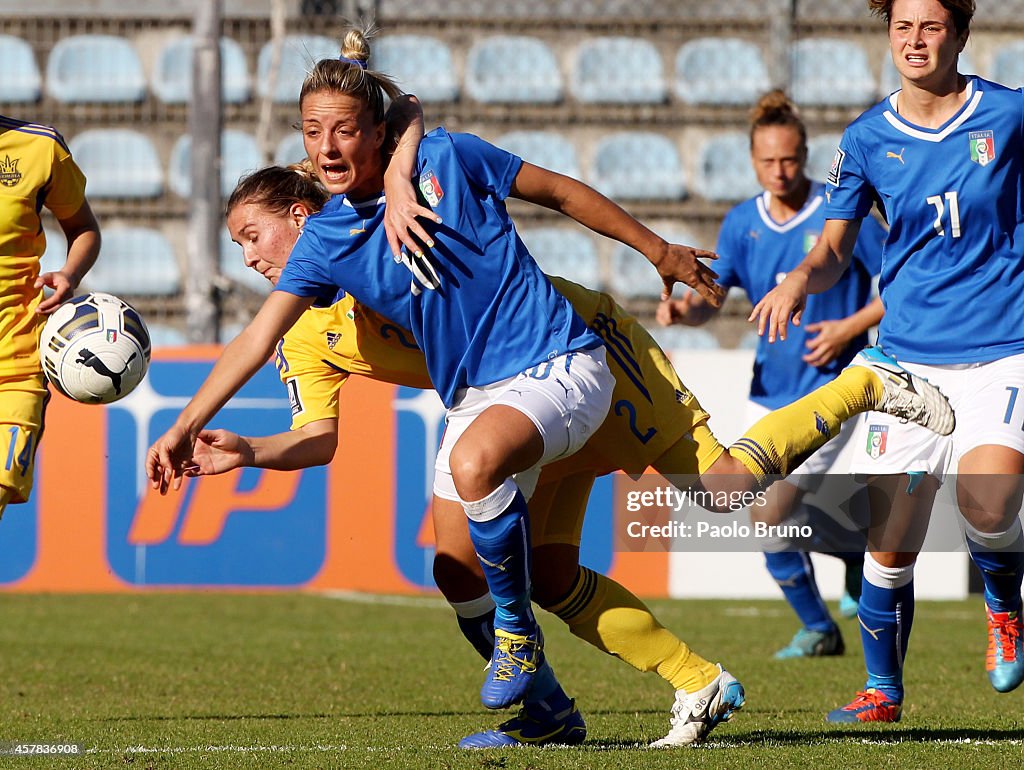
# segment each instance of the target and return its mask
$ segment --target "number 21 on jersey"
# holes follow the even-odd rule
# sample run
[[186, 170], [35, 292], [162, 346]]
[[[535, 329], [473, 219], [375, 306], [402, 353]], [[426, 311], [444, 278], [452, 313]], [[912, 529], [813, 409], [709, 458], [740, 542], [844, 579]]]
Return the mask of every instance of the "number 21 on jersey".
[[947, 218], [947, 207], [948, 209], [948, 219], [952, 237], [958, 239], [961, 235], [960, 216], [957, 191], [950, 191], [940, 195], [934, 195], [927, 198], [927, 203], [933, 205], [936, 210], [936, 216], [933, 225], [939, 236], [945, 236], [945, 222]]

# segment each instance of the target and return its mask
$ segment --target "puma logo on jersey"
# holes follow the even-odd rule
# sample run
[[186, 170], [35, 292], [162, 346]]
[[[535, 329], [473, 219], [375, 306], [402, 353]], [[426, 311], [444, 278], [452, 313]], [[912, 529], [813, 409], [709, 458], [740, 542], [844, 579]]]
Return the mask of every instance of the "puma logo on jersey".
[[359, 228], [352, 227], [349, 231], [349, 237], [366, 232], [365, 225], [365, 220], [363, 220]]
[[903, 156], [905, 152], [905, 147], [900, 150], [899, 154], [891, 151], [887, 151], [886, 156], [887, 159], [898, 159], [901, 165], [905, 165], [905, 162]]

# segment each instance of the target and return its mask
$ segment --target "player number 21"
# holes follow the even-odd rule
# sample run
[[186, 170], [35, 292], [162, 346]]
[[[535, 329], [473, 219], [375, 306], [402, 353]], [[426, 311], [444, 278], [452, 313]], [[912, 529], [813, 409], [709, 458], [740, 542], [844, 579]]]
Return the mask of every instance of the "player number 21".
[[933, 224], [938, 236], [944, 236], [944, 222], [946, 211], [946, 202], [948, 202], [950, 229], [952, 237], [959, 238], [961, 234], [961, 226], [957, 192], [950, 191], [940, 195], [934, 195], [927, 198], [927, 202], [936, 208], [936, 218]]

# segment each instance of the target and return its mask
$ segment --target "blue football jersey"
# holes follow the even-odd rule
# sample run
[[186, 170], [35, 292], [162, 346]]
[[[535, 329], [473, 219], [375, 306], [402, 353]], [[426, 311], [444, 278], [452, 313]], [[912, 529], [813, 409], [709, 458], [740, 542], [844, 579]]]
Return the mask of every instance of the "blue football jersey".
[[401, 327], [411, 330], [425, 356], [430, 377], [444, 403], [451, 407], [460, 388], [493, 384], [567, 352], [600, 346], [600, 340], [549, 282], [520, 240], [504, 203], [523, 161], [469, 134], [452, 134], [437, 128], [426, 136], [419, 147], [416, 183], [425, 200], [444, 222], [424, 224], [435, 245], [420, 258], [404, 253], [400, 262], [393, 258], [383, 229], [384, 196], [358, 201], [343, 195], [333, 197], [320, 213], [310, 217], [275, 288], [300, 296], [329, 297], [339, 288]]
[[[853, 263], [837, 284], [827, 292], [809, 295], [800, 326], [790, 326], [786, 339], [769, 343], [766, 335], [758, 343], [750, 392], [750, 399], [770, 409], [784, 406], [834, 378], [838, 373], [867, 342], [866, 334], [852, 341], [840, 357], [823, 367], [811, 367], [801, 359], [808, 352], [807, 339], [816, 335], [806, 332], [806, 324], [844, 318], [864, 307], [870, 297], [872, 277], [879, 271], [885, 230], [869, 216], [864, 222], [854, 253]], [[825, 219], [824, 190], [822, 183], [813, 182], [807, 200], [801, 210], [786, 222], [776, 222], [769, 213], [770, 195], [765, 192], [738, 205], [727, 214], [721, 227], [717, 247], [719, 258], [713, 265], [722, 285], [743, 288], [752, 303], [758, 302], [801, 262], [820, 236]]]
[[887, 311], [879, 329], [879, 341], [888, 352], [905, 361], [935, 364], [954, 364], [989, 361], [1024, 352], [1024, 187], [1024, 93], [978, 78], [970, 78], [963, 107], [939, 129], [922, 128], [906, 121], [897, 111], [899, 91], [864, 113], [845, 131], [826, 183], [826, 217], [847, 220], [865, 216], [876, 198], [881, 203], [890, 226], [883, 257], [879, 288]]

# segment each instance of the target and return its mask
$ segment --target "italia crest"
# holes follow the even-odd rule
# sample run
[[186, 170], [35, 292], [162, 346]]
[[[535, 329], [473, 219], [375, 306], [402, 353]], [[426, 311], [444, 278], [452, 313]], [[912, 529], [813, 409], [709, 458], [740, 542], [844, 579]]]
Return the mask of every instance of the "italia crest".
[[887, 444], [887, 435], [889, 426], [885, 425], [870, 425], [869, 428], [866, 450], [869, 456], [873, 459], [877, 459], [886, 452]]
[[983, 167], [995, 159], [994, 135], [993, 131], [978, 131], [969, 133], [970, 156], [972, 161], [977, 163]]

